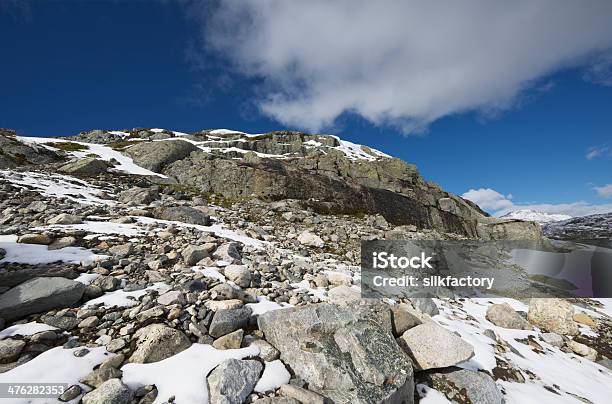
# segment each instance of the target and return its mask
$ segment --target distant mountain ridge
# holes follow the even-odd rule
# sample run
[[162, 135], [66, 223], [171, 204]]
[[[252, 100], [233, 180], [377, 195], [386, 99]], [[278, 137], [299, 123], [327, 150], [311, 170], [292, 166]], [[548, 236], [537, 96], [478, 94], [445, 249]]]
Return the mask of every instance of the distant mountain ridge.
[[522, 209], [509, 212], [499, 217], [502, 219], [506, 219], [528, 221], [533, 221], [538, 223], [543, 224], [560, 221], [567, 220], [572, 218], [572, 216], [564, 214], [554, 214], [528, 209]]

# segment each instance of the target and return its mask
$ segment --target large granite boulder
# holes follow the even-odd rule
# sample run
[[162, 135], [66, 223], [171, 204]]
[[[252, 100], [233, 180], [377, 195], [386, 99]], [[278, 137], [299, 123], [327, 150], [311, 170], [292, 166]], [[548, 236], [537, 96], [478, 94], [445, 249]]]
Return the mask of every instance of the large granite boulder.
[[579, 331], [576, 323], [573, 319], [574, 309], [570, 303], [562, 299], [544, 298], [533, 298], [530, 302], [527, 319], [533, 324], [546, 331], [556, 333], [562, 335], [577, 335]]
[[30, 314], [44, 312], [49, 310], [71, 306], [80, 300], [83, 294], [85, 287], [82, 283], [59, 277], [44, 277], [29, 280], [14, 287], [0, 296], [0, 317], [10, 321], [25, 317]]
[[200, 225], [210, 225], [210, 216], [197, 209], [186, 206], [179, 206], [177, 207], [162, 207], [156, 208], [153, 212], [153, 216], [158, 219]]
[[258, 327], [264, 332], [266, 340], [280, 351], [282, 360], [301, 378], [308, 383], [309, 389], [319, 393], [336, 402], [369, 403], [373, 402], [392, 403], [412, 403], [414, 386], [412, 366], [408, 357], [395, 342], [391, 333], [391, 317], [389, 307], [383, 304], [370, 303], [351, 307], [325, 303], [321, 303], [288, 309], [268, 312], [258, 316]]
[[138, 342], [137, 348], [129, 359], [130, 363], [153, 363], [170, 357], [190, 347], [191, 343], [189, 339], [184, 333], [180, 331], [162, 324], [152, 324], [137, 331], [134, 336]]
[[188, 156], [193, 152], [199, 150], [195, 145], [183, 140], [165, 140], [167, 141], [145, 142], [140, 142], [124, 150], [134, 161], [138, 165], [155, 172], [161, 172], [164, 167], [178, 160], [183, 159]]
[[73, 174], [87, 176], [92, 176], [107, 172], [109, 165], [107, 162], [93, 157], [85, 157], [87, 158], [78, 159], [70, 162], [60, 167], [58, 171], [69, 174]]

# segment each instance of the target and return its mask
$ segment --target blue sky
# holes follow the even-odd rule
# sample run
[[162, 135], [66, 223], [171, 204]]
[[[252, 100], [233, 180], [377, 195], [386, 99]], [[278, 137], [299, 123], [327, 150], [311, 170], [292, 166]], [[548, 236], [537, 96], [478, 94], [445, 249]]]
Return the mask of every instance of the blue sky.
[[[469, 64], [462, 54], [439, 57], [451, 53], [444, 42], [435, 54], [437, 42], [426, 32], [422, 37], [434, 41], [425, 54], [420, 48], [404, 48], [405, 38], [420, 38], [420, 32], [397, 30], [368, 32], [366, 37], [327, 47], [325, 37], [301, 40], [300, 31], [312, 28], [300, 15], [338, 16], [331, 26], [346, 26], [345, 34], [350, 37], [353, 22], [363, 17], [355, 11], [350, 22], [344, 21], [345, 9], [330, 9], [286, 10], [270, 0], [253, 15], [253, 5], [220, 6], [213, 2], [69, 1], [7, 2], [0, 5], [0, 40], [3, 58], [0, 64], [0, 127], [13, 128], [26, 135], [66, 135], [97, 128], [160, 127], [189, 132], [207, 128], [232, 128], [254, 133], [287, 128], [333, 133], [353, 142], [367, 144], [417, 165], [425, 178], [437, 182], [450, 191], [461, 195], [471, 189], [473, 198], [491, 212], [527, 207], [578, 215], [612, 209], [612, 174], [612, 92], [608, 46], [612, 46], [612, 33], [598, 28], [596, 17], [586, 14], [577, 21], [567, 21], [568, 16], [550, 17], [551, 25], [586, 24], [594, 27], [590, 36], [565, 38], [553, 25], [548, 33], [540, 28], [532, 36], [557, 38], [564, 43], [556, 49], [547, 40], [545, 50], [503, 43], [516, 54], [501, 53], [498, 67], [495, 60], [472, 64], [481, 55], [468, 48]], [[428, 62], [426, 70], [413, 62], [415, 53]], [[278, 21], [284, 36], [270, 30], [270, 21]], [[382, 49], [367, 47], [367, 39], [374, 37]], [[457, 20], [473, 18], [457, 10]], [[611, 11], [604, 4], [594, 15]], [[474, 39], [449, 45], [453, 49]], [[371, 19], [372, 12], [366, 8], [362, 14]], [[446, 73], [429, 77], [431, 70]], [[531, 63], [543, 53], [542, 63]], [[457, 72], [458, 81], [446, 79]], [[292, 21], [284, 28], [281, 21]], [[377, 18], [394, 18], [383, 14]]]

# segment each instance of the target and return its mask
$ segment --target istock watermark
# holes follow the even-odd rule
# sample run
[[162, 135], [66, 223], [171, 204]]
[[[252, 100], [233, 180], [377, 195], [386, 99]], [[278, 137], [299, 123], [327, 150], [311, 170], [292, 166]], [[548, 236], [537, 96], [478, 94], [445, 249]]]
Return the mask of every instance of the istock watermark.
[[361, 246], [362, 296], [367, 298], [382, 297], [396, 298], [401, 297], [452, 297], [505, 296], [517, 298], [542, 297], [612, 297], [612, 249], [583, 242], [574, 242], [547, 240], [539, 241], [489, 241], [379, 240], [375, 241], [363, 241]]

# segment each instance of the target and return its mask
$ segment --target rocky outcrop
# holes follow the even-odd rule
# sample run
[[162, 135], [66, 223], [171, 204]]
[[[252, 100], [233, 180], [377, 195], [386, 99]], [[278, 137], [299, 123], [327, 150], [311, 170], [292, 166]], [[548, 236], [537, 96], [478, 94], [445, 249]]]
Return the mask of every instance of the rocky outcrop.
[[381, 305], [365, 305], [352, 307], [324, 303], [291, 309], [269, 312], [259, 316], [258, 323], [267, 340], [280, 351], [283, 362], [290, 366], [296, 374], [308, 383], [310, 389], [338, 402], [368, 403], [373, 402], [396, 403], [411, 403], [413, 392], [412, 368], [410, 360], [397, 344], [391, 334], [391, 320], [388, 307]]
[[102, 160], [96, 158], [90, 157], [81, 159], [75, 160], [64, 165], [59, 168], [59, 171], [64, 173], [71, 174], [81, 175], [86, 176], [94, 176], [103, 173], [107, 171], [109, 167], [108, 163]]
[[38, 165], [54, 163], [62, 160], [62, 157], [56, 153], [42, 146], [34, 144], [27, 144], [19, 140], [16, 136], [16, 132], [12, 130], [0, 128], [0, 168], [12, 168], [29, 164]]
[[180, 140], [168, 140], [170, 141], [148, 142], [141, 142], [125, 149], [125, 153], [131, 157], [136, 164], [155, 172], [160, 172], [168, 165], [174, 162], [185, 158], [194, 151], [199, 150], [196, 146], [186, 141]]

